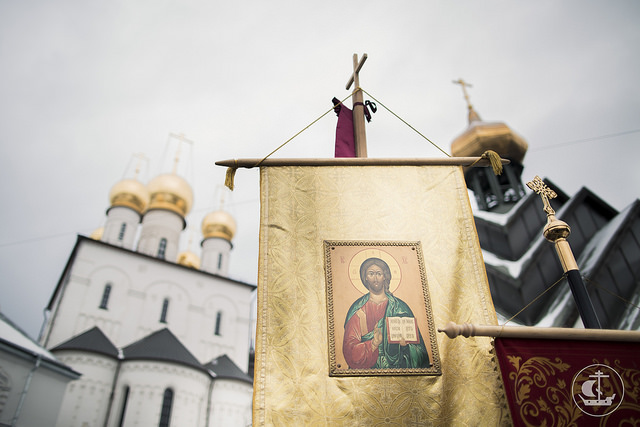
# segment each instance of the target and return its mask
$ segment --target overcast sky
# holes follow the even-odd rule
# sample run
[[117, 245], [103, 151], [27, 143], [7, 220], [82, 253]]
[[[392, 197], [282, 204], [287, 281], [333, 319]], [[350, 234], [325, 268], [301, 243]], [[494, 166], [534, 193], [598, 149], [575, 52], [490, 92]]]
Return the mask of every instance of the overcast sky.
[[[214, 165], [215, 160], [263, 157], [330, 108], [332, 97], [345, 98], [354, 53], [370, 55], [359, 77], [363, 88], [447, 152], [453, 139], [467, 128], [467, 111], [460, 87], [451, 81], [462, 77], [473, 85], [469, 97], [483, 120], [504, 122], [529, 142], [523, 178], [526, 182], [536, 175], [550, 178], [570, 196], [585, 185], [618, 210], [640, 197], [640, 3], [636, 1], [335, 1], [100, 1], [0, 1], [0, 192], [2, 203], [0, 235], [0, 310], [35, 337], [43, 320], [42, 314], [79, 234], [87, 235], [104, 223], [110, 188], [131, 171], [132, 154], [142, 152], [149, 158], [143, 181], [167, 170], [173, 153], [167, 146], [169, 132], [182, 133], [195, 143], [181, 152], [187, 178], [194, 188], [195, 206], [187, 220], [193, 239], [192, 250], [199, 252], [200, 222], [205, 214], [218, 207], [225, 169]], [[230, 276], [241, 281], [257, 283], [259, 182], [257, 170], [238, 170], [235, 190], [225, 206], [238, 220]], [[444, 157], [440, 152], [381, 107], [367, 127], [369, 157]], [[332, 112], [276, 154], [280, 157], [332, 157], [336, 118]]]

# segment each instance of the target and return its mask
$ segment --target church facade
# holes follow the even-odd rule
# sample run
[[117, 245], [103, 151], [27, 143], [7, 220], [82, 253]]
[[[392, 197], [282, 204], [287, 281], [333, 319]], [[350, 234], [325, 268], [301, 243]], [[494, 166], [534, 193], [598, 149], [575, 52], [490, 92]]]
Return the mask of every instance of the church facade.
[[180, 236], [186, 225], [185, 218], [192, 206], [192, 192], [185, 180], [175, 174], [162, 174], [144, 185], [135, 179], [124, 179], [112, 188], [104, 231], [92, 237], [79, 236], [59, 282], [50, 300], [40, 341], [58, 360], [81, 374], [81, 378], [70, 383], [64, 396], [57, 425], [66, 427], [152, 425], [166, 426], [171, 425], [207, 426], [214, 425], [244, 426], [251, 424], [252, 379], [248, 374], [251, 334], [251, 300], [256, 286], [227, 278], [227, 271], [236, 221], [225, 211], [212, 212], [204, 218], [202, 225], [202, 254], [178, 251]]

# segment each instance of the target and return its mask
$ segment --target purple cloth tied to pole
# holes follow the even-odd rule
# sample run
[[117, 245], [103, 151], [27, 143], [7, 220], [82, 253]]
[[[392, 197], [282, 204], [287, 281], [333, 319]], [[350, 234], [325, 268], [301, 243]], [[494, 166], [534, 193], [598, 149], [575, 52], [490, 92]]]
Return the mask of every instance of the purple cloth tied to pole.
[[334, 99], [335, 110], [338, 116], [335, 145], [335, 157], [356, 157], [355, 148], [355, 143], [353, 123], [353, 111], [341, 103], [335, 98]]

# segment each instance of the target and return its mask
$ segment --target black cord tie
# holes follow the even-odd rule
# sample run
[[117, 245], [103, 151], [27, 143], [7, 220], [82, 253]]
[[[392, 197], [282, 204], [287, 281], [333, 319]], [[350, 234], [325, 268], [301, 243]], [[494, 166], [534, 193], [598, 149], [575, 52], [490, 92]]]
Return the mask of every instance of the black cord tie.
[[377, 110], [377, 108], [376, 104], [371, 102], [367, 100], [363, 103], [359, 102], [354, 103], [353, 106], [362, 105], [364, 110], [364, 114], [368, 123], [369, 122], [371, 121], [371, 114], [369, 111], [369, 106], [374, 114]]

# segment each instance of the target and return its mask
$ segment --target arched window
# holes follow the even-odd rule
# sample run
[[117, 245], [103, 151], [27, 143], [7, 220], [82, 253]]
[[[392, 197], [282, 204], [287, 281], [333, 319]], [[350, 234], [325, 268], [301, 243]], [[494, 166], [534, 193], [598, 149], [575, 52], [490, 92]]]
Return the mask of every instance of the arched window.
[[118, 241], [122, 241], [123, 240], [126, 228], [127, 223], [122, 223], [120, 229], [118, 237]]
[[108, 303], [110, 294], [112, 287], [111, 283], [107, 283], [104, 288], [102, 298], [100, 303], [99, 308], [107, 310], [108, 308]]
[[168, 311], [169, 301], [166, 297], [163, 301], [162, 309], [160, 318], [160, 322], [163, 323], [167, 323], [167, 315]]
[[118, 427], [123, 427], [125, 418], [126, 409], [128, 401], [129, 393], [130, 389], [128, 385], [124, 388], [123, 397], [123, 401], [121, 409]]
[[173, 389], [167, 388], [164, 392], [160, 418], [159, 427], [169, 427], [172, 406], [173, 396]]
[[159, 243], [157, 257], [161, 259], [165, 259], [165, 255], [167, 243], [167, 239], [165, 238], [161, 238]]
[[222, 311], [218, 311], [216, 315], [216, 319], [214, 333], [217, 336], [221, 336], [221, 331], [222, 315]]

